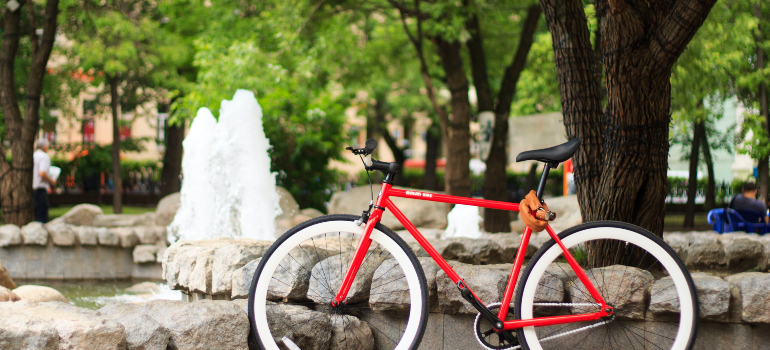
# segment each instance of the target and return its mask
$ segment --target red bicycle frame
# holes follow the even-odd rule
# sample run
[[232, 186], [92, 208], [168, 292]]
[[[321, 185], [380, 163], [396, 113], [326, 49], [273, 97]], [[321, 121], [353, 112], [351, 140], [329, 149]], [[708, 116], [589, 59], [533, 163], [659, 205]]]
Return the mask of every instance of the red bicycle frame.
[[[335, 305], [343, 302], [347, 295], [358, 270], [371, 243], [370, 235], [375, 225], [380, 221], [384, 209], [389, 209], [456, 285], [460, 281], [482, 305], [485, 305], [463, 280], [396, 206], [389, 197], [398, 197], [437, 202], [468, 205], [501, 210], [519, 211], [519, 204], [446, 195], [442, 194], [411, 190], [393, 189], [391, 185], [383, 182], [380, 193], [373, 210], [366, 225], [342, 284], [335, 298]], [[546, 317], [538, 317], [530, 319], [505, 321], [518, 277], [523, 263], [526, 250], [531, 234], [530, 227], [524, 230], [498, 314], [498, 318], [503, 321], [503, 330], [513, 330], [519, 328], [531, 326], [544, 326], [583, 321], [597, 320], [611, 314], [611, 310], [578, 264], [550, 226], [546, 226], [546, 230], [550, 236], [561, 248], [568, 263], [591, 295], [601, 307], [600, 312], [573, 315]]]

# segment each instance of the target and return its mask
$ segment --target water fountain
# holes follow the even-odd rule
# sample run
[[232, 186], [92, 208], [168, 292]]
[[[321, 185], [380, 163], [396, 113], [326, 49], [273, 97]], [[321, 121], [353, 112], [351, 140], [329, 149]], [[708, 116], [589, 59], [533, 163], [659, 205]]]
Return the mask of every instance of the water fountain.
[[181, 206], [169, 228], [169, 240], [173, 242], [179, 239], [204, 239], [221, 237], [275, 240], [275, 217], [281, 214], [276, 188], [275, 173], [270, 173], [270, 160], [268, 151], [271, 147], [262, 127], [262, 110], [253, 93], [245, 90], [238, 90], [231, 101], [222, 101], [218, 123], [208, 108], [200, 108], [183, 143], [184, 151], [182, 166], [184, 177], [181, 193]]

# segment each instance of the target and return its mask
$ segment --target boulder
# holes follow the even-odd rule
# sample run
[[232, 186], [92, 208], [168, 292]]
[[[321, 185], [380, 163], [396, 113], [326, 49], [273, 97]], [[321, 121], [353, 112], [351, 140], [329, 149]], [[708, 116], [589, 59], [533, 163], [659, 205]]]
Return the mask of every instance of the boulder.
[[[0, 303], [0, 314], [4, 315], [0, 320], [0, 347], [6, 349], [126, 349], [126, 337], [125, 328], [120, 324], [106, 317], [101, 316], [98, 312], [59, 302], [38, 303], [21, 301], [14, 303]], [[5, 346], [4, 342], [11, 346]]]
[[[340, 286], [352, 258], [352, 254], [344, 254], [334, 255], [322, 260], [312, 268], [307, 294], [308, 298], [319, 303], [325, 303], [333, 299], [337, 292], [333, 286]], [[363, 261], [349, 290], [347, 300], [348, 303], [354, 303], [368, 300], [373, 276], [376, 270], [386, 257], [384, 254], [378, 254], [370, 249]]]
[[[217, 239], [193, 241], [182, 240], [178, 241], [166, 249], [164, 255], [165, 259], [162, 264], [163, 268], [163, 276], [171, 289], [189, 290], [190, 284], [190, 279], [193, 274], [198, 259], [198, 255], [205, 251], [210, 252], [206, 256], [207, 260], [213, 253], [213, 249], [219, 247], [226, 245], [232, 239], [224, 238], [217, 238]], [[201, 280], [206, 289], [211, 283], [211, 270], [210, 265], [198, 269], [197, 274], [198, 284]]]
[[123, 248], [131, 248], [139, 244], [138, 238], [134, 230], [134, 228], [130, 227], [116, 227], [110, 229], [113, 233], [117, 235], [119, 239], [120, 245]]
[[212, 281], [213, 275], [212, 268], [215, 250], [220, 247], [212, 246], [199, 250], [195, 255], [195, 264], [189, 267], [192, 269], [189, 276], [189, 281], [186, 287], [192, 292], [197, 292], [207, 294], [212, 294]]
[[308, 217], [313, 218], [319, 217], [325, 215], [320, 211], [314, 208], [307, 208], [300, 210], [300, 214], [304, 215]]
[[[387, 259], [377, 268], [372, 278], [372, 283], [369, 301], [370, 308], [375, 311], [387, 311], [404, 312], [408, 310], [410, 305], [409, 288], [402, 269], [398, 265], [395, 259]], [[418, 259], [423, 269], [426, 279], [430, 306], [437, 306], [436, 275], [440, 269], [433, 259], [423, 257]]]
[[687, 267], [694, 268], [713, 268], [718, 266], [724, 264], [725, 256], [724, 248], [719, 238], [719, 235], [715, 233], [698, 232], [690, 234], [689, 239], [689, 244], [686, 251], [686, 258], [685, 262]]
[[762, 245], [764, 250], [764, 254], [759, 261], [759, 267], [761, 271], [767, 271], [770, 267], [770, 235], [764, 235], [759, 237], [759, 241]]
[[212, 282], [211, 293], [216, 295], [221, 294], [229, 294], [231, 290], [232, 275], [234, 271], [242, 267], [248, 263], [262, 256], [272, 245], [273, 241], [256, 240], [242, 238], [229, 240], [227, 245], [217, 248], [214, 254], [212, 268]]
[[133, 250], [132, 254], [134, 263], [140, 263], [155, 262], [156, 258], [155, 254], [157, 253], [158, 247], [153, 244], [142, 244], [136, 246]]
[[103, 215], [102, 209], [98, 206], [91, 204], [80, 204], [75, 206], [62, 216], [54, 220], [62, 222], [66, 224], [78, 226], [92, 226], [95, 217], [99, 215]]
[[80, 245], [94, 246], [98, 244], [98, 235], [97, 231], [94, 227], [88, 226], [71, 226], [71, 228], [74, 232]]
[[224, 350], [237, 349], [247, 349], [247, 338], [249, 331], [249, 323], [247, 315], [236, 304], [226, 301], [199, 300], [191, 303], [186, 303], [179, 301], [155, 300], [142, 305], [142, 313], [150, 317], [162, 326], [169, 330], [170, 334], [168, 349], [219, 349]]
[[159, 291], [160, 288], [158, 284], [153, 282], [143, 282], [133, 285], [125, 290], [126, 292], [133, 293], [153, 293]]
[[[650, 272], [633, 267], [615, 265], [610, 267], [596, 268], [586, 271], [586, 275], [591, 282], [605, 299], [606, 302], [614, 305], [616, 316], [630, 319], [637, 319], [641, 320], [645, 318], [646, 302], [649, 298], [649, 288], [654, 279]], [[569, 290], [570, 296], [573, 303], [594, 303], [595, 301], [580, 280], [575, 280]], [[598, 307], [590, 306], [572, 307], [573, 314], [582, 313], [596, 312]]]
[[[692, 275], [699, 303], [699, 317], [707, 319], [725, 321], [728, 317], [730, 297], [730, 288], [729, 283], [718, 277], [708, 275], [701, 273], [693, 273]], [[670, 277], [664, 277], [654, 283], [651, 292], [649, 310], [656, 314], [663, 313], [679, 313], [680, 302], [677, 296], [675, 287]]]
[[56, 224], [55, 223], [46, 225], [46, 229], [48, 230], [51, 239], [54, 245], [61, 246], [72, 246], [76, 244], [77, 240], [77, 236], [72, 228], [72, 226], [67, 224], [62, 223]]
[[231, 286], [232, 286], [231, 293], [231, 299], [248, 298], [253, 278], [256, 270], [262, 258], [258, 258], [250, 262], [233, 272]]
[[164, 226], [168, 226], [173, 220], [178, 210], [181, 205], [181, 192], [177, 192], [168, 195], [161, 199], [157, 205], [156, 212], [155, 225]]
[[371, 329], [367, 323], [354, 316], [344, 315], [336, 315], [331, 317], [332, 335], [330, 345], [330, 349], [348, 349], [373, 350], [375, 347], [374, 338]]
[[15, 245], [19, 245], [23, 243], [21, 232], [21, 230], [18, 226], [11, 224], [8, 224], [0, 226], [0, 247], [10, 246]]
[[[470, 288], [481, 300], [488, 301], [497, 301], [502, 300], [502, 296], [506, 285], [511, 265], [472, 266], [455, 261], [447, 261], [453, 268], [464, 280]], [[439, 270], [436, 275], [436, 280], [439, 312], [449, 314], [464, 314], [475, 315], [477, 312], [460, 294], [457, 287], [443, 270]], [[508, 272], [504, 272], [507, 267]]]
[[682, 261], [686, 261], [686, 256], [687, 249], [689, 245], [689, 239], [688, 235], [680, 233], [664, 233], [663, 238], [666, 243], [671, 247], [682, 260]]
[[155, 225], [156, 217], [156, 213], [148, 212], [150, 213], [138, 214], [104, 214], [95, 216], [92, 225], [99, 227], [119, 227], [142, 226], [150, 226]]
[[766, 292], [770, 289], [770, 274], [753, 272], [741, 273], [726, 277], [725, 280], [733, 286], [737, 287], [740, 292], [741, 305], [735, 305], [742, 309], [741, 317], [744, 322], [755, 323], [770, 323], [770, 308], [767, 307], [770, 305], [770, 293]]
[[26, 225], [22, 227], [20, 231], [23, 238], [24, 244], [29, 245], [35, 244], [38, 245], [46, 245], [48, 242], [48, 232], [45, 228], [43, 224], [39, 222], [31, 222]]
[[[329, 280], [332, 276], [328, 271], [328, 266], [324, 265], [323, 269], [317, 271], [313, 269], [317, 264], [331, 255], [338, 253], [325, 249], [319, 249], [313, 246], [301, 246], [295, 248], [283, 259], [274, 273], [274, 277], [270, 284], [268, 291], [268, 299], [273, 300], [289, 299], [293, 300], [308, 297], [324, 298], [328, 297], [329, 285]], [[312, 276], [313, 271], [319, 272], [317, 276]]]
[[[442, 203], [403, 198], [391, 197], [393, 202], [416, 227], [439, 228], [446, 228], [447, 222], [446, 216], [448, 208], [446, 204]], [[338, 192], [332, 195], [329, 207], [329, 214], [347, 214], [360, 215], [363, 210], [367, 209], [371, 198], [369, 186], [362, 186], [348, 191]], [[394, 230], [399, 230], [405, 228], [401, 224], [390, 211], [386, 211], [382, 218], [382, 224]], [[427, 191], [419, 190], [422, 193]]]
[[110, 303], [98, 310], [99, 314], [109, 317], [112, 320], [121, 324], [125, 329], [128, 349], [140, 349], [145, 350], [156, 349], [163, 350], [167, 349], [169, 341], [171, 335], [168, 329], [157, 322], [149, 316], [142, 313], [142, 306], [137, 304], [119, 303]]
[[159, 232], [156, 228], [156, 226], [138, 226], [133, 228], [134, 232], [135, 233], [140, 244], [155, 244], [158, 240]]
[[35, 285], [24, 285], [12, 290], [21, 300], [37, 302], [46, 302], [53, 301], [65, 303], [68, 303], [67, 299], [58, 291], [50, 287]]
[[292, 217], [296, 215], [300, 212], [299, 206], [296, 201], [288, 190], [280, 186], [276, 186], [276, 191], [279, 197], [279, 205], [282, 212], [280, 216], [283, 217]]
[[17, 287], [12, 278], [5, 267], [3, 265], [1, 261], [0, 262], [0, 286], [10, 289], [13, 289], [18, 288]]
[[307, 216], [303, 214], [296, 214], [292, 219], [292, 224], [295, 226], [303, 223], [312, 219], [312, 217]]
[[96, 227], [98, 228], [94, 228], [94, 231], [97, 235], [99, 244], [106, 246], [120, 246], [120, 237], [117, 232], [116, 232], [111, 229], [100, 227]]
[[9, 289], [5, 287], [1, 286], [0, 287], [0, 302], [13, 302], [21, 300], [18, 296]]
[[314, 311], [302, 306], [282, 304], [267, 305], [267, 317], [270, 329], [274, 339], [280, 343], [286, 343], [282, 338], [286, 338], [296, 346], [294, 347], [287, 346], [287, 348], [294, 349], [317, 349], [319, 344], [324, 344], [333, 337], [331, 320], [329, 315], [320, 312]]
[[725, 261], [728, 269], [739, 271], [744, 271], [755, 267], [759, 265], [761, 260], [764, 256], [764, 246], [759, 239], [757, 234], [751, 234], [735, 232], [718, 236], [724, 246], [725, 254]]

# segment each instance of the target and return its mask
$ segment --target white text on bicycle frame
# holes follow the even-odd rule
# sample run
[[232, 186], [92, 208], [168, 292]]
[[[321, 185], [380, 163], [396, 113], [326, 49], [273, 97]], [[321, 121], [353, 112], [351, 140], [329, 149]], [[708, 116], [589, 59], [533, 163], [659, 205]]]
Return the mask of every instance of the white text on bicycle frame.
[[429, 193], [425, 193], [413, 191], [406, 191], [406, 194], [409, 195], [426, 197], [430, 198], [433, 197], [433, 194]]

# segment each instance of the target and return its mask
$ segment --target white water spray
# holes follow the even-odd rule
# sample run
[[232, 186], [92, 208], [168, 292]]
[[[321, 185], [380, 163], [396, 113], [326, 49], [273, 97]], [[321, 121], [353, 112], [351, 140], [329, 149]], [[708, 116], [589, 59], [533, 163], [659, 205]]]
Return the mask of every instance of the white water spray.
[[274, 241], [275, 217], [281, 214], [276, 187], [275, 174], [270, 172], [269, 141], [264, 134], [261, 108], [252, 92], [238, 89], [232, 101], [222, 101], [218, 123], [207, 108], [200, 109], [183, 144], [185, 150], [182, 167], [184, 178], [181, 194], [181, 206], [169, 228], [169, 239], [173, 241], [180, 239], [205, 239], [217, 237], [241, 237]]

